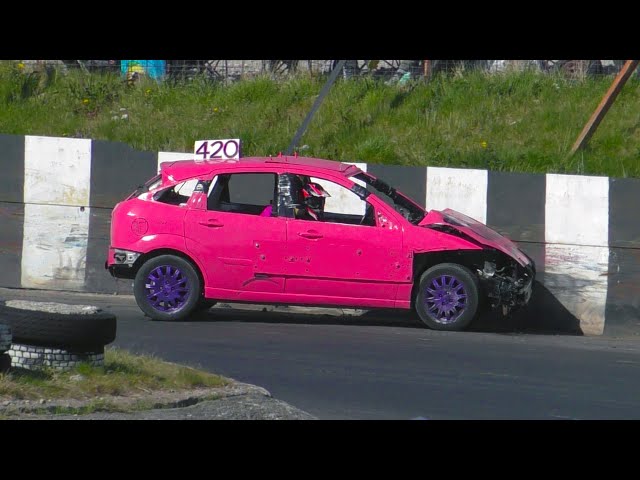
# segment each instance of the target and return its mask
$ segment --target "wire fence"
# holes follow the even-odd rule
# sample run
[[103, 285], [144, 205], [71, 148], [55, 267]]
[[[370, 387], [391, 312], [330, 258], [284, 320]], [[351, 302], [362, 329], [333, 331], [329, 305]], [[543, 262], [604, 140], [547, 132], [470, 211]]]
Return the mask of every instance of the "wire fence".
[[[158, 79], [189, 79], [200, 75], [213, 80], [230, 81], [254, 77], [260, 75], [285, 76], [302, 72], [314, 75], [328, 74], [336, 64], [338, 60], [21, 60], [26, 72], [41, 68], [54, 68], [64, 71], [75, 69], [91, 72], [113, 73], [132, 78], [145, 75]], [[490, 73], [531, 70], [547, 73], [557, 72], [573, 78], [585, 78], [590, 76], [611, 75], [618, 73], [626, 60], [347, 60], [341, 73], [344, 78], [370, 77], [382, 79], [388, 82], [402, 81], [411, 78], [430, 78], [438, 73], [453, 74], [478, 70]]]

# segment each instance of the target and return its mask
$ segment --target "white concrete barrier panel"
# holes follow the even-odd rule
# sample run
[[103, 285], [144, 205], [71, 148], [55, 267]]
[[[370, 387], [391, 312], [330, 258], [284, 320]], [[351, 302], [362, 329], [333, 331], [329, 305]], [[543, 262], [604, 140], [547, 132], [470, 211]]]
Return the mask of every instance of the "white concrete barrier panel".
[[[325, 200], [325, 211], [342, 214], [359, 215], [364, 215], [366, 208], [366, 204], [356, 194], [341, 186], [331, 182], [313, 177], [310, 177], [312, 181], [321, 184], [331, 196]], [[367, 171], [367, 165], [364, 163], [357, 163], [343, 162], [356, 166], [365, 172]], [[362, 181], [356, 180], [354, 181], [364, 187], [366, 184]]]
[[488, 172], [485, 170], [427, 167], [426, 209], [442, 210], [448, 208], [458, 211], [482, 223], [486, 223]]
[[545, 241], [549, 243], [601, 246], [608, 246], [609, 192], [609, 179], [605, 177], [595, 177], [568, 175], [546, 174], [545, 231]]
[[24, 203], [59, 205], [88, 206], [90, 197], [91, 160], [91, 139], [75, 139], [29, 136], [25, 136], [25, 164]]
[[25, 204], [22, 259], [21, 264], [21, 286], [27, 288], [48, 288], [56, 290], [84, 290], [90, 209], [70, 206]]
[[607, 297], [609, 252], [608, 243], [609, 207], [609, 179], [605, 177], [591, 177], [567, 175], [546, 174], [545, 226], [545, 271], [544, 284], [565, 307], [570, 312], [579, 319], [582, 332], [587, 335], [601, 335], [604, 330], [606, 301]]
[[157, 170], [158, 174], [160, 171], [160, 167], [161, 163], [165, 162], [169, 162], [183, 160], [193, 159], [193, 152], [189, 153], [169, 152], [158, 152], [158, 157]]

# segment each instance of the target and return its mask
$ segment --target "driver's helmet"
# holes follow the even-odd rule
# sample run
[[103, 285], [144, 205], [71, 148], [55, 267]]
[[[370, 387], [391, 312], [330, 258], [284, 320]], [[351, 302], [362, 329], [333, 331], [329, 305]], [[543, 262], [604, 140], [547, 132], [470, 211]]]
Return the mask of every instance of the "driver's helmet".
[[304, 185], [301, 193], [302, 203], [306, 209], [306, 213], [316, 220], [321, 220], [323, 216], [325, 201], [325, 199], [331, 195], [320, 185], [314, 182], [309, 182]]

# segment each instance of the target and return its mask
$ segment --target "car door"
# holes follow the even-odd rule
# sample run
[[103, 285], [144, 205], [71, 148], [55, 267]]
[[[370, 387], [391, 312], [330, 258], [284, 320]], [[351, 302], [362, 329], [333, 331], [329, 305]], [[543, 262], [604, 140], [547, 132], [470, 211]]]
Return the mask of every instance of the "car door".
[[235, 171], [220, 172], [212, 178], [208, 190], [206, 207], [189, 209], [185, 217], [185, 242], [190, 253], [198, 257], [204, 266], [206, 296], [210, 298], [258, 301], [269, 300], [265, 295], [280, 294], [284, 291], [283, 261], [286, 244], [286, 219], [278, 217], [274, 208], [273, 215], [267, 216], [263, 213], [275, 200], [277, 174], [273, 172], [253, 171]]
[[[323, 221], [290, 218], [286, 220], [287, 237], [286, 278], [285, 290], [287, 294], [315, 303], [390, 307], [394, 306], [398, 284], [411, 281], [411, 259], [402, 255], [403, 233], [402, 225], [388, 221], [389, 213], [380, 201], [369, 202], [352, 191], [353, 183], [347, 177], [327, 176], [311, 177], [311, 181], [318, 183], [332, 195], [326, 199]], [[360, 194], [365, 197], [369, 193], [364, 189], [359, 189]]]

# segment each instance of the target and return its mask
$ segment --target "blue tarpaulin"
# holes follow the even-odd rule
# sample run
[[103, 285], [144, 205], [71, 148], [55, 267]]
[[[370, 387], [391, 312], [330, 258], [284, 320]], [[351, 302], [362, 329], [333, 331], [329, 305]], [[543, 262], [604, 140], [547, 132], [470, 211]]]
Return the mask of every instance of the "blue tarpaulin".
[[159, 79], [165, 75], [166, 69], [166, 60], [121, 60], [121, 73], [124, 75], [135, 72], [146, 75], [154, 79]]

